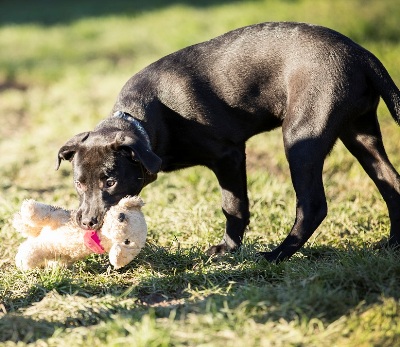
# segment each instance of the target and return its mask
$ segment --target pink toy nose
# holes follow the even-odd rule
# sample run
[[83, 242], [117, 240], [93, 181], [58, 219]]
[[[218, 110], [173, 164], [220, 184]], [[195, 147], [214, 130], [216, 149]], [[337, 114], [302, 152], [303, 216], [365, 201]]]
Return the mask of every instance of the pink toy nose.
[[103, 247], [100, 245], [101, 241], [95, 230], [87, 230], [84, 235], [84, 242], [87, 247], [95, 253], [100, 254], [104, 253], [105, 251]]

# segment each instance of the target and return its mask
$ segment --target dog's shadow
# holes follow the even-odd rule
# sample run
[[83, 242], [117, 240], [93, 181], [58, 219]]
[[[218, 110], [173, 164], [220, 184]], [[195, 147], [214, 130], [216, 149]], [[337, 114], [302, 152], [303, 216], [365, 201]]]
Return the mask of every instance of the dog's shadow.
[[[99, 17], [107, 15], [122, 16], [133, 16], [143, 13], [157, 10], [177, 4], [182, 5], [187, 5], [193, 7], [204, 8], [224, 4], [231, 2], [230, 0], [174, 0], [166, 1], [158, 0], [136, 1], [134, 4], [128, 1], [118, 0], [113, 0], [113, 7], [105, 2], [100, 2], [93, 0], [87, 0], [82, 3], [79, 2], [61, 1], [60, 5], [53, 8], [46, 7], [46, 11], [25, 11], [21, 12], [17, 3], [13, 4], [12, 2], [6, 6], [4, 10], [10, 14], [7, 16], [3, 16], [0, 20], [0, 24], [25, 24], [34, 22], [43, 25], [66, 24], [87, 18]], [[62, 10], [68, 5], [68, 11]]]

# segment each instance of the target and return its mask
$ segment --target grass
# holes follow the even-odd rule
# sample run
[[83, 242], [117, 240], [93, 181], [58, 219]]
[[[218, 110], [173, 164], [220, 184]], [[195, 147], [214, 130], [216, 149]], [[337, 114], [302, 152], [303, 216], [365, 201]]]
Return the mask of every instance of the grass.
[[[255, 251], [273, 247], [288, 233], [294, 217], [294, 197], [279, 130], [252, 138], [248, 145], [248, 181], [252, 216], [244, 247], [239, 253], [211, 259], [203, 253], [209, 245], [219, 241], [224, 229], [224, 218], [220, 209], [219, 188], [213, 174], [200, 166], [170, 175], [161, 174], [158, 180], [142, 192], [146, 204], [144, 210], [149, 228], [148, 245], [130, 265], [119, 271], [111, 270], [106, 256], [92, 256], [70, 268], [24, 272], [17, 270], [13, 260], [21, 238], [11, 226], [10, 220], [26, 197], [70, 208], [78, 206], [69, 165], [64, 162], [59, 172], [53, 170], [57, 150], [71, 135], [92, 128], [107, 115], [121, 87], [132, 74], [162, 56], [185, 46], [208, 39], [236, 27], [261, 21], [288, 20], [311, 22], [331, 27], [349, 36], [375, 53], [400, 86], [400, 37], [398, 1], [327, 0], [269, 1], [158, 1], [152, 0], [132, 2], [116, 0], [111, 4], [87, 0], [76, 3], [58, 1], [56, 6], [43, 0], [35, 2], [19, 1], [3, 3], [0, 15], [0, 178], [0, 344], [51, 346], [225, 346], [400, 346], [400, 255], [394, 251], [373, 251], [373, 245], [388, 234], [388, 219], [385, 205], [371, 181], [339, 142], [324, 166], [324, 178], [330, 214], [305, 247], [288, 262], [276, 265], [257, 260]], [[400, 168], [398, 145], [399, 130], [382, 103], [378, 111], [386, 148], [395, 167]]]

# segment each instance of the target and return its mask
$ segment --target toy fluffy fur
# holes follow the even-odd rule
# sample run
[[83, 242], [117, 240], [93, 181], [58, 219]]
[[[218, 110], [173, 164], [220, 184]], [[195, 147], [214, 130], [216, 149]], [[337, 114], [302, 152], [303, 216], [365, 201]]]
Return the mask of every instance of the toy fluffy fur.
[[[28, 239], [20, 245], [15, 259], [17, 267], [23, 270], [27, 270], [40, 267], [51, 267], [55, 265], [68, 266], [74, 262], [84, 258], [94, 252], [84, 244], [84, 237], [85, 231], [78, 227], [73, 221], [71, 211], [37, 202], [33, 200], [25, 200], [22, 205], [20, 211], [14, 217], [13, 226]], [[97, 232], [101, 247], [109, 254], [110, 263], [117, 269], [126, 265], [136, 257], [145, 244], [147, 233], [147, 226], [141, 208], [145, 204], [138, 196], [123, 198], [118, 204], [112, 207], [106, 213], [101, 231]]]

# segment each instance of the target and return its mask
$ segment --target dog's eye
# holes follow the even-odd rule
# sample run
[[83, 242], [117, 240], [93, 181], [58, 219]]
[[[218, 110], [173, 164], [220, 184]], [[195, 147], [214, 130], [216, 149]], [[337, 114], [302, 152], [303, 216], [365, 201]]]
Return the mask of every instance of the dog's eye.
[[125, 245], [129, 245], [130, 244], [130, 240], [126, 239], [124, 242]]
[[116, 184], [116, 180], [109, 178], [111, 179], [107, 179], [106, 182], [106, 186], [109, 188], [115, 185]]

